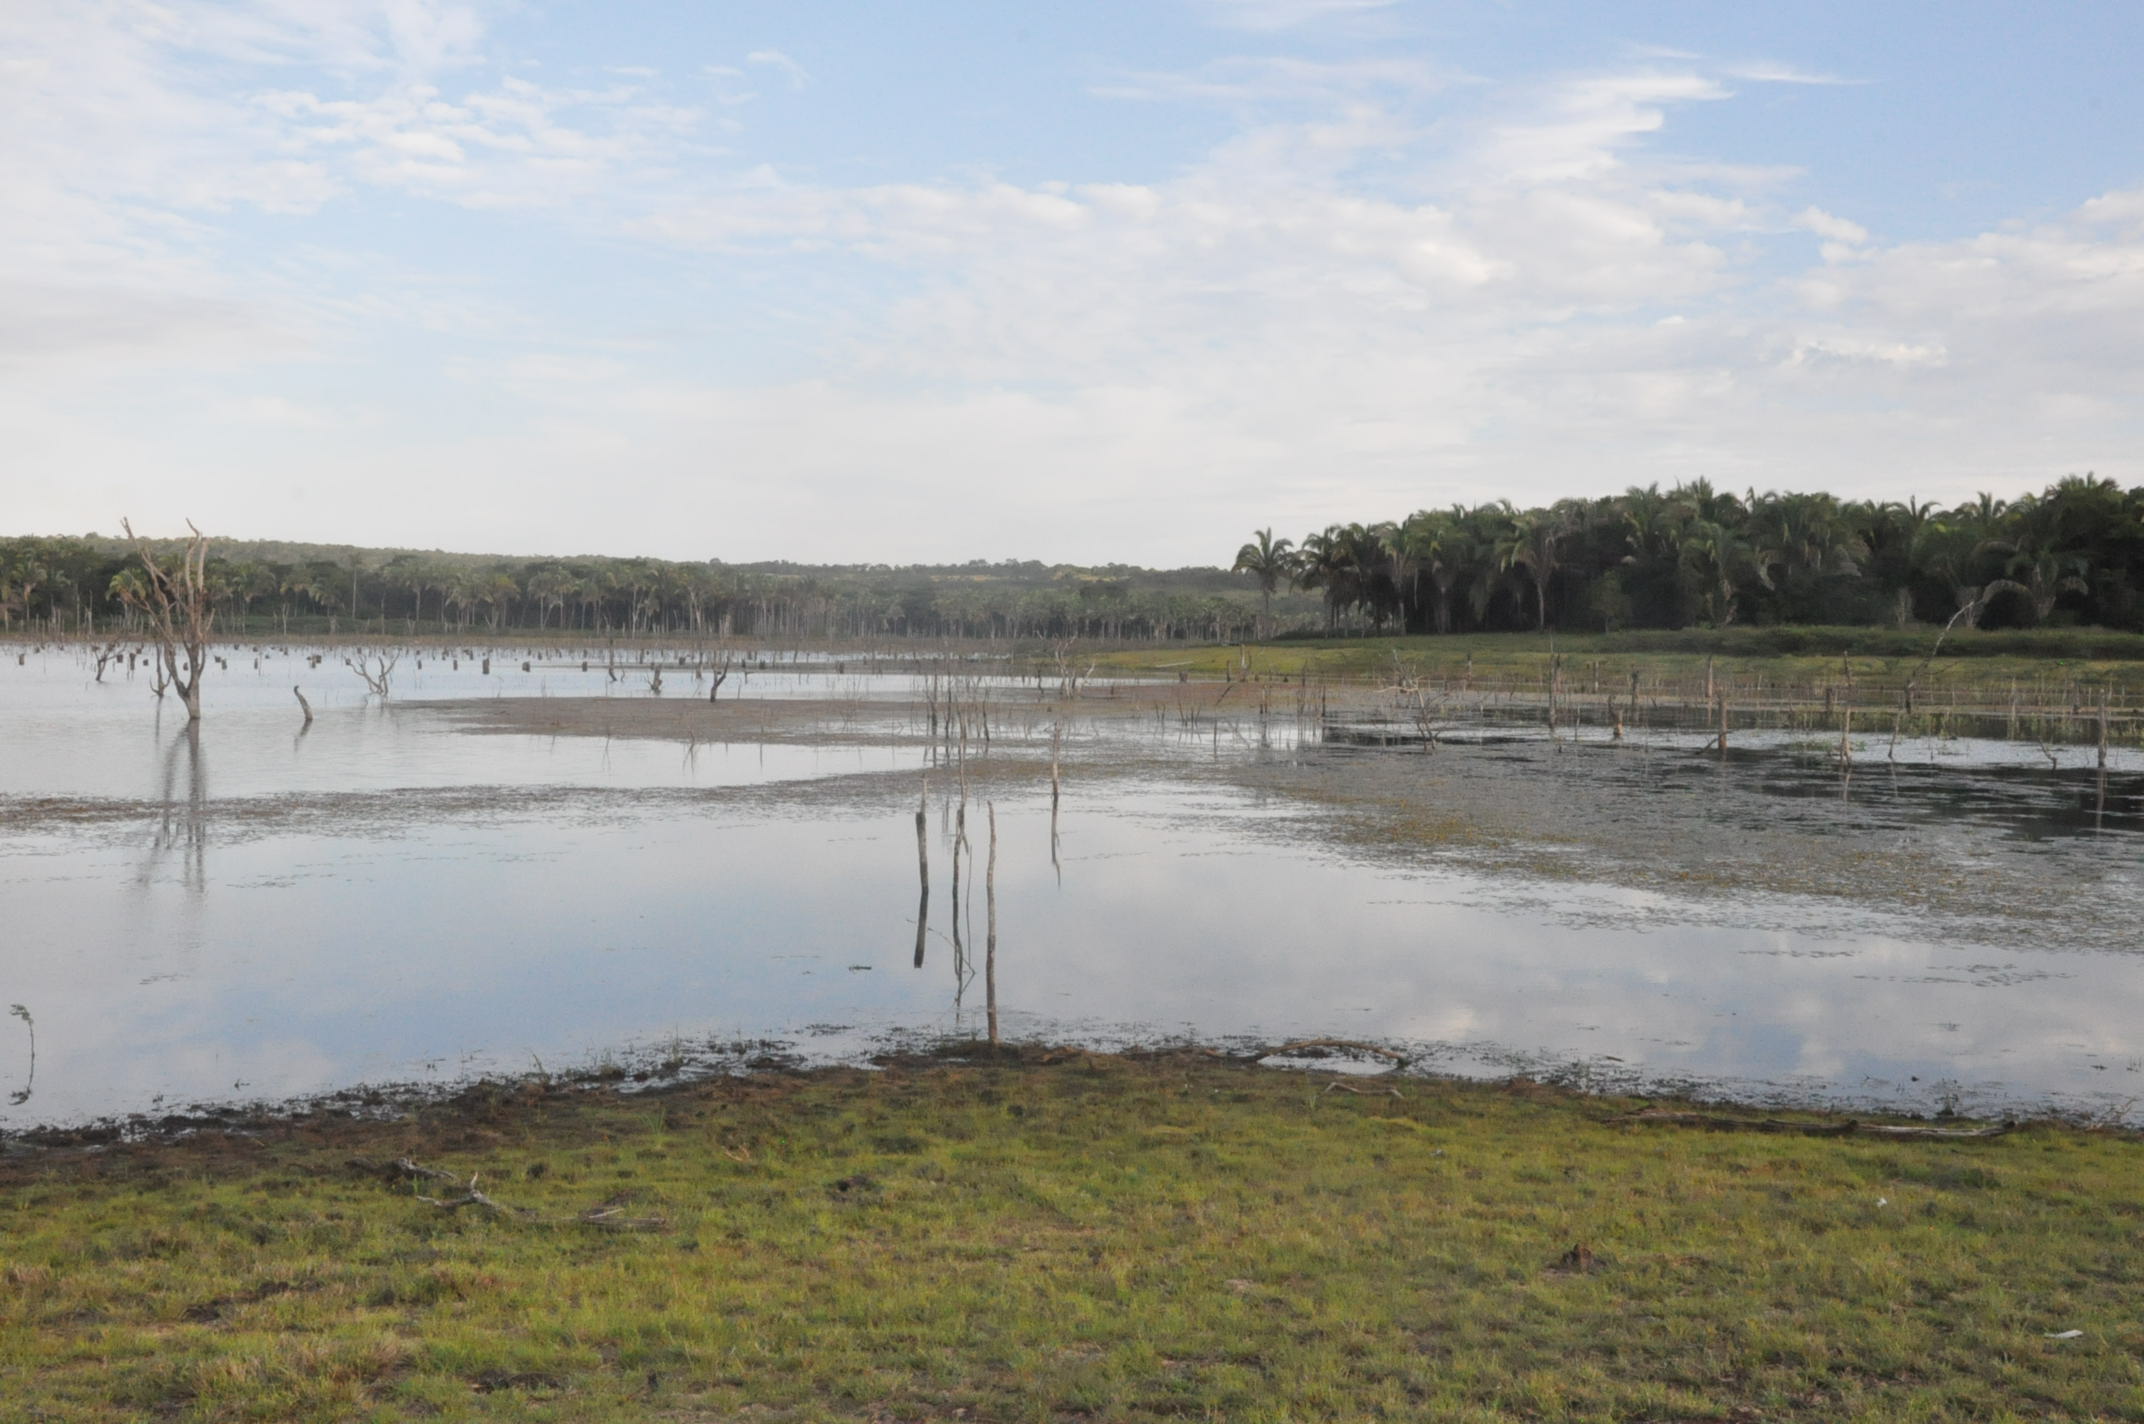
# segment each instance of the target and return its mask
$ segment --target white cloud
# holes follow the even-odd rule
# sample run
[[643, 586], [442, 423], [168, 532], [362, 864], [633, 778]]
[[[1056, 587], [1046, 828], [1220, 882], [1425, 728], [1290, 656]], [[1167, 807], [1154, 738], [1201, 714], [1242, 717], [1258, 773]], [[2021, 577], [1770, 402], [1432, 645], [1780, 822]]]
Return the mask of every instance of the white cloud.
[[1863, 226], [1812, 206], [1804, 209], [1794, 218], [1795, 224], [1833, 243], [1856, 247], [1868, 241], [1869, 233]]
[[1784, 84], [1811, 86], [1836, 86], [1852, 84], [1858, 81], [1824, 73], [1804, 70], [1794, 66], [1766, 61], [1756, 61], [1725, 66], [1720, 70], [1726, 77], [1756, 83]]
[[[1518, 87], [1480, 85], [1415, 55], [1239, 57], [1110, 80], [1098, 93], [1237, 110], [1225, 140], [1140, 180], [1026, 181], [914, 172], [844, 186], [713, 152], [710, 119], [628, 65], [586, 88], [497, 74], [469, 8], [257, 3], [0, 14], [0, 129], [11, 182], [0, 208], [0, 439], [46, 511], [71, 479], [191, 481], [218, 527], [395, 539], [384, 519], [458, 492], [469, 545], [558, 547], [562, 519], [585, 547], [645, 547], [647, 508], [662, 508], [672, 553], [855, 558], [999, 555], [1201, 560], [1215, 526], [1302, 528], [1468, 498], [1536, 499], [1705, 473], [1721, 482], [1938, 493], [2086, 468], [2129, 478], [2116, 456], [2144, 447], [2144, 190], [2111, 190], [2050, 221], [1890, 245], [1810, 191], [1820, 177], [1675, 151], [1675, 116], [1763, 77], [1654, 53], [1629, 68]], [[588, 241], [592, 278], [685, 253], [787, 348], [782, 374], [706, 375], [709, 352], [749, 370], [759, 353], [725, 327], [633, 342], [540, 291], [479, 289], [445, 271], [308, 246], [237, 260], [222, 244], [235, 215], [372, 213], [380, 197], [456, 204], [505, 245], [540, 223]], [[452, 380], [452, 402], [326, 404], [277, 386], [297, 360], [365, 378], [401, 365]], [[1371, 16], [1376, 6], [1247, 0], [1211, 10], [1248, 29]], [[780, 50], [696, 74], [733, 110], [756, 78], [807, 79]], [[188, 83], [186, 56], [262, 66], [255, 86]], [[840, 299], [796, 295], [836, 271]], [[299, 506], [287, 475], [294, 461], [312, 473]]]
[[352, 182], [409, 190], [472, 207], [566, 207], [597, 188], [613, 196], [636, 180], [640, 171], [693, 134], [703, 116], [695, 109], [653, 102], [633, 83], [600, 90], [550, 88], [509, 76], [493, 87], [449, 96], [428, 83], [397, 87], [363, 99], [328, 99], [303, 90], [261, 95], [258, 106], [281, 122], [276, 141], [286, 149], [335, 166]]
[[1280, 101], [1333, 101], [1382, 91], [1406, 94], [1427, 94], [1455, 81], [1450, 72], [1420, 58], [1396, 57], [1342, 61], [1318, 61], [1286, 56], [1233, 56], [1215, 59], [1187, 72], [1131, 71], [1091, 88], [1098, 97], [1178, 102], [1195, 101], [1240, 104]]
[[1397, 0], [1194, 0], [1197, 5], [1213, 23], [1227, 27], [1255, 31], [1280, 31], [1318, 22], [1359, 18], [1390, 9]]
[[810, 76], [803, 66], [782, 51], [774, 49], [761, 49], [750, 52], [746, 57], [746, 64], [770, 68], [783, 75], [793, 89], [803, 89], [809, 82]]
[[[1252, 129], [1176, 179], [1150, 184], [822, 188], [767, 181], [663, 216], [664, 240], [748, 249], [804, 242], [842, 247], [909, 272], [913, 290], [849, 350], [849, 376], [766, 396], [776, 425], [754, 449], [817, 452], [832, 431], [903, 427], [885, 391], [999, 388], [1024, 394], [992, 408], [989, 422], [1031, 430], [1026, 467], [1071, 480], [1056, 454], [1070, 429], [1089, 432], [1077, 448], [1165, 505], [1179, 491], [1301, 527], [1458, 498], [1534, 498], [1705, 474], [1726, 482], [1944, 494], [1980, 483], [2022, 483], [2136, 447], [2144, 325], [2144, 208], [2113, 192], [2046, 228], [1886, 248], [1849, 217], [1772, 198], [1779, 174], [1659, 160], [1652, 145], [1676, 103], [1727, 100], [1712, 77], [1653, 71], [1572, 79], [1445, 150], [1433, 135], [1369, 115]], [[980, 454], [958, 432], [978, 411], [919, 398], [895, 404], [947, 445], [933, 463], [946, 489], [984, 500], [1003, 450]], [[1107, 545], [1101, 520], [1064, 506], [1043, 522], [1088, 553]], [[904, 470], [903, 457], [842, 447], [797, 458], [819, 466]], [[1354, 174], [1391, 144], [1416, 180], [1366, 188]], [[1821, 261], [1783, 285], [1771, 274], [1804, 252], [1783, 240], [1803, 230], [1826, 239]]]
[[1658, 71], [1587, 77], [1552, 88], [1529, 114], [1494, 125], [1476, 160], [1476, 172], [1482, 179], [1514, 186], [1532, 186], [1602, 178], [1622, 163], [1622, 155], [1664, 128], [1671, 104], [1725, 100], [1731, 92], [1716, 80], [1698, 73]]

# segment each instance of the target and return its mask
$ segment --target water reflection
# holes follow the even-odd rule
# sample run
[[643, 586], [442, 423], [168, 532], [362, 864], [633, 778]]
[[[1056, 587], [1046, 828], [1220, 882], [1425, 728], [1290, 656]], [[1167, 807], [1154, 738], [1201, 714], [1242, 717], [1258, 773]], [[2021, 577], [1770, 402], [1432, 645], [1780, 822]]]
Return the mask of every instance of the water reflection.
[[209, 834], [209, 796], [200, 722], [191, 722], [167, 746], [163, 758], [159, 816], [138, 878], [146, 884], [174, 861], [179, 866], [181, 883], [198, 895], [206, 890], [208, 881], [206, 865]]
[[[1181, 1034], [1276, 1041], [1328, 1035], [1415, 1043], [1432, 1066], [1492, 1072], [1580, 1063], [1654, 1079], [1697, 1078], [1752, 1097], [1777, 1092], [1933, 1108], [1939, 1083], [1962, 1107], [2025, 1098], [2092, 1105], [2144, 1092], [2134, 1024], [2144, 1020], [2144, 988], [2128, 955], [1932, 943], [1909, 917], [1865, 914], [1813, 924], [1807, 903], [1750, 896], [1699, 920], [1673, 898], [1609, 887], [1521, 882], [1356, 856], [1335, 847], [1322, 814], [1246, 792], [1161, 778], [1062, 803], [1056, 866], [1047, 788], [976, 803], [973, 829], [956, 793], [939, 792], [918, 846], [913, 782], [801, 816], [744, 805], [561, 817], [425, 817], [383, 832], [234, 837], [189, 872], [111, 894], [135, 873], [125, 849], [52, 834], [16, 838], [0, 862], [0, 900], [21, 944], [69, 943], [70, 955], [0, 958], [7, 989], [55, 1028], [33, 1108], [0, 1114], [8, 1124], [242, 1096], [592, 1061], [631, 1046], [781, 1036], [839, 1057], [891, 1030], [985, 1032], [994, 1005], [1002, 1033], [1111, 1044]], [[913, 906], [918, 930], [955, 946], [944, 974], [914, 972]], [[962, 885], [942, 927], [927, 918], [932, 859]], [[1018, 974], [992, 976], [992, 940], [1017, 948]], [[180, 826], [188, 803], [183, 746], [172, 796]], [[1000, 850], [993, 876], [984, 836], [994, 811]]]
[[927, 840], [927, 816], [928, 784], [926, 778], [915, 814], [915, 825], [920, 886], [915, 925], [916, 933], [915, 938], [913, 968], [924, 968], [928, 930], [930, 889]]
[[22, 1022], [28, 1035], [27, 1066], [21, 1088], [10, 1094], [9, 1105], [18, 1107], [27, 1103], [33, 1095], [37, 1068], [37, 1048], [35, 1022], [28, 1008], [21, 1003], [11, 1004], [8, 1013]]

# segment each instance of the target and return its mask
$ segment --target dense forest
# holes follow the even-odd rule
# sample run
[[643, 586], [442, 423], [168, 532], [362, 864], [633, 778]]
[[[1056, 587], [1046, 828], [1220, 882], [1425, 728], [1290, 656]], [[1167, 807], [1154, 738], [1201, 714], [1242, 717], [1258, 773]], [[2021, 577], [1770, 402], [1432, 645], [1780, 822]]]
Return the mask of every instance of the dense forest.
[[[1843, 500], [1824, 493], [1727, 494], [1702, 481], [1522, 510], [1506, 502], [1420, 511], [1394, 523], [1336, 525], [1294, 541], [1262, 531], [1239, 551], [1232, 570], [1049, 566], [1030, 561], [908, 567], [697, 563], [614, 557], [530, 558], [218, 540], [208, 567], [223, 629], [259, 633], [562, 633], [601, 636], [919, 637], [1231, 640], [1258, 635], [1334, 631], [1605, 630], [1750, 624], [2036, 626], [2082, 624], [2144, 631], [2144, 491], [2081, 475], [2011, 502], [1985, 495], [1957, 507]], [[88, 634], [130, 627], [124, 595], [140, 561], [125, 540], [88, 536], [0, 538], [0, 629]]]
[[1529, 628], [1580, 631], [1732, 625], [1898, 625], [1926, 622], [1974, 627], [2032, 627], [2072, 624], [2144, 630], [2144, 491], [2087, 475], [2067, 478], [2041, 492], [2008, 502], [1986, 494], [1953, 508], [1908, 502], [1844, 501], [1825, 493], [1727, 493], [1702, 480], [1525, 510], [1503, 503], [1420, 511], [1394, 523], [1334, 525], [1295, 542], [1261, 531], [1239, 550], [1233, 567], [1272, 593], [1288, 587], [1319, 593], [1326, 626], [1428, 632]]

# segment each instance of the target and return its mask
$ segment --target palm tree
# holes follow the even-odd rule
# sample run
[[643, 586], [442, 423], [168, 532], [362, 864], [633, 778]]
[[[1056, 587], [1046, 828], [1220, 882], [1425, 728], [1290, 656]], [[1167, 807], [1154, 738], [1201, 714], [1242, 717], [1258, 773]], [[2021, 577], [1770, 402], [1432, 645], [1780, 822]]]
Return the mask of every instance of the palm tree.
[[1773, 587], [1769, 566], [1737, 531], [1700, 518], [1686, 528], [1681, 546], [1681, 564], [1698, 579], [1701, 607], [1714, 626], [1723, 627], [1732, 623], [1736, 615], [1739, 584], [1744, 578], [1752, 576], [1767, 589]]
[[1508, 571], [1518, 566], [1525, 568], [1535, 594], [1537, 631], [1544, 631], [1546, 624], [1546, 589], [1560, 565], [1558, 543], [1570, 528], [1570, 511], [1561, 503], [1547, 511], [1533, 510], [1510, 514], [1494, 545], [1494, 556], [1499, 568]]
[[1253, 540], [1242, 545], [1237, 552], [1230, 572], [1250, 573], [1259, 584], [1262, 594], [1261, 637], [1271, 637], [1270, 603], [1274, 592], [1283, 579], [1293, 579], [1297, 565], [1297, 558], [1291, 541], [1285, 538], [1275, 541], [1270, 527], [1256, 532]]
[[520, 585], [510, 571], [497, 567], [481, 577], [475, 587], [475, 602], [488, 608], [487, 621], [494, 632], [500, 629], [511, 606], [521, 595]]
[[556, 609], [560, 616], [560, 627], [564, 627], [564, 610], [567, 602], [575, 596], [578, 582], [561, 566], [553, 565], [538, 570], [527, 579], [526, 596], [537, 605], [539, 630], [547, 625], [548, 611]]
[[1398, 613], [1402, 633], [1408, 631], [1409, 611], [1414, 605], [1411, 586], [1417, 578], [1413, 555], [1403, 525], [1387, 521], [1373, 526], [1367, 531], [1376, 541], [1384, 563], [1382, 572], [1391, 589], [1392, 601]]
[[1903, 628], [1911, 621], [1913, 608], [1913, 585], [1922, 565], [1921, 550], [1937, 525], [1939, 512], [1934, 505], [1909, 499], [1903, 502], [1863, 501], [1840, 507], [1840, 519], [1859, 543], [1866, 572], [1891, 601], [1896, 625]]
[[1456, 581], [1464, 587], [1467, 607], [1474, 629], [1481, 630], [1498, 593], [1509, 584], [1509, 571], [1499, 560], [1497, 552], [1509, 528], [1514, 513], [1507, 500], [1466, 510], [1454, 506], [1457, 523], [1455, 560], [1458, 566]]
[[2020, 547], [2007, 563], [2004, 576], [1990, 581], [1983, 592], [1983, 602], [1997, 592], [2009, 591], [2023, 596], [2032, 608], [2035, 625], [2044, 624], [2060, 595], [2065, 592], [2087, 593], [2088, 586], [2083, 576], [2088, 566], [2082, 556], [2061, 554], [2045, 549]]
[[2007, 554], [2003, 575], [1987, 584], [1984, 599], [2004, 590], [2022, 595], [2031, 607], [2035, 625], [2044, 623], [2063, 592], [2087, 592], [2087, 559], [2064, 548], [2062, 536], [2063, 506], [2051, 491], [2049, 497], [2028, 496], [2010, 507], [2005, 522], [2009, 532], [1988, 540], [1984, 547]]
[[1324, 596], [1327, 633], [1334, 631], [1338, 609], [1349, 591], [1352, 565], [1345, 528], [1335, 524], [1321, 532], [1308, 535], [1302, 540], [1292, 577], [1298, 588], [1321, 590]]
[[1426, 572], [1437, 591], [1436, 632], [1449, 634], [1451, 627], [1451, 589], [1459, 570], [1458, 554], [1460, 542], [1457, 512], [1422, 510], [1411, 515], [1401, 524], [1399, 532], [1417, 580]]

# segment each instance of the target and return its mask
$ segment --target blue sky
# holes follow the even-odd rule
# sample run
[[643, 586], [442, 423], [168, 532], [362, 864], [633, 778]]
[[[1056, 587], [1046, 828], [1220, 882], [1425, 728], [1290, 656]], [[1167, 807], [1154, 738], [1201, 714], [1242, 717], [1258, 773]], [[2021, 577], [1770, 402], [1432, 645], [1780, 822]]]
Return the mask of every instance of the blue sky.
[[981, 557], [1212, 563], [1257, 525], [1288, 532], [1506, 496], [1522, 503], [1705, 475], [1724, 485], [1960, 499], [1983, 487], [2010, 494], [2077, 470], [2144, 481], [2144, 107], [2133, 98], [2144, 11], [2124, 4], [1543, 4], [1520, 0], [1158, 0], [1142, 5], [449, 3], [445, 0], [89, 0], [0, 10], [0, 528], [54, 532], [196, 522], [223, 534], [514, 551], [893, 562]]

